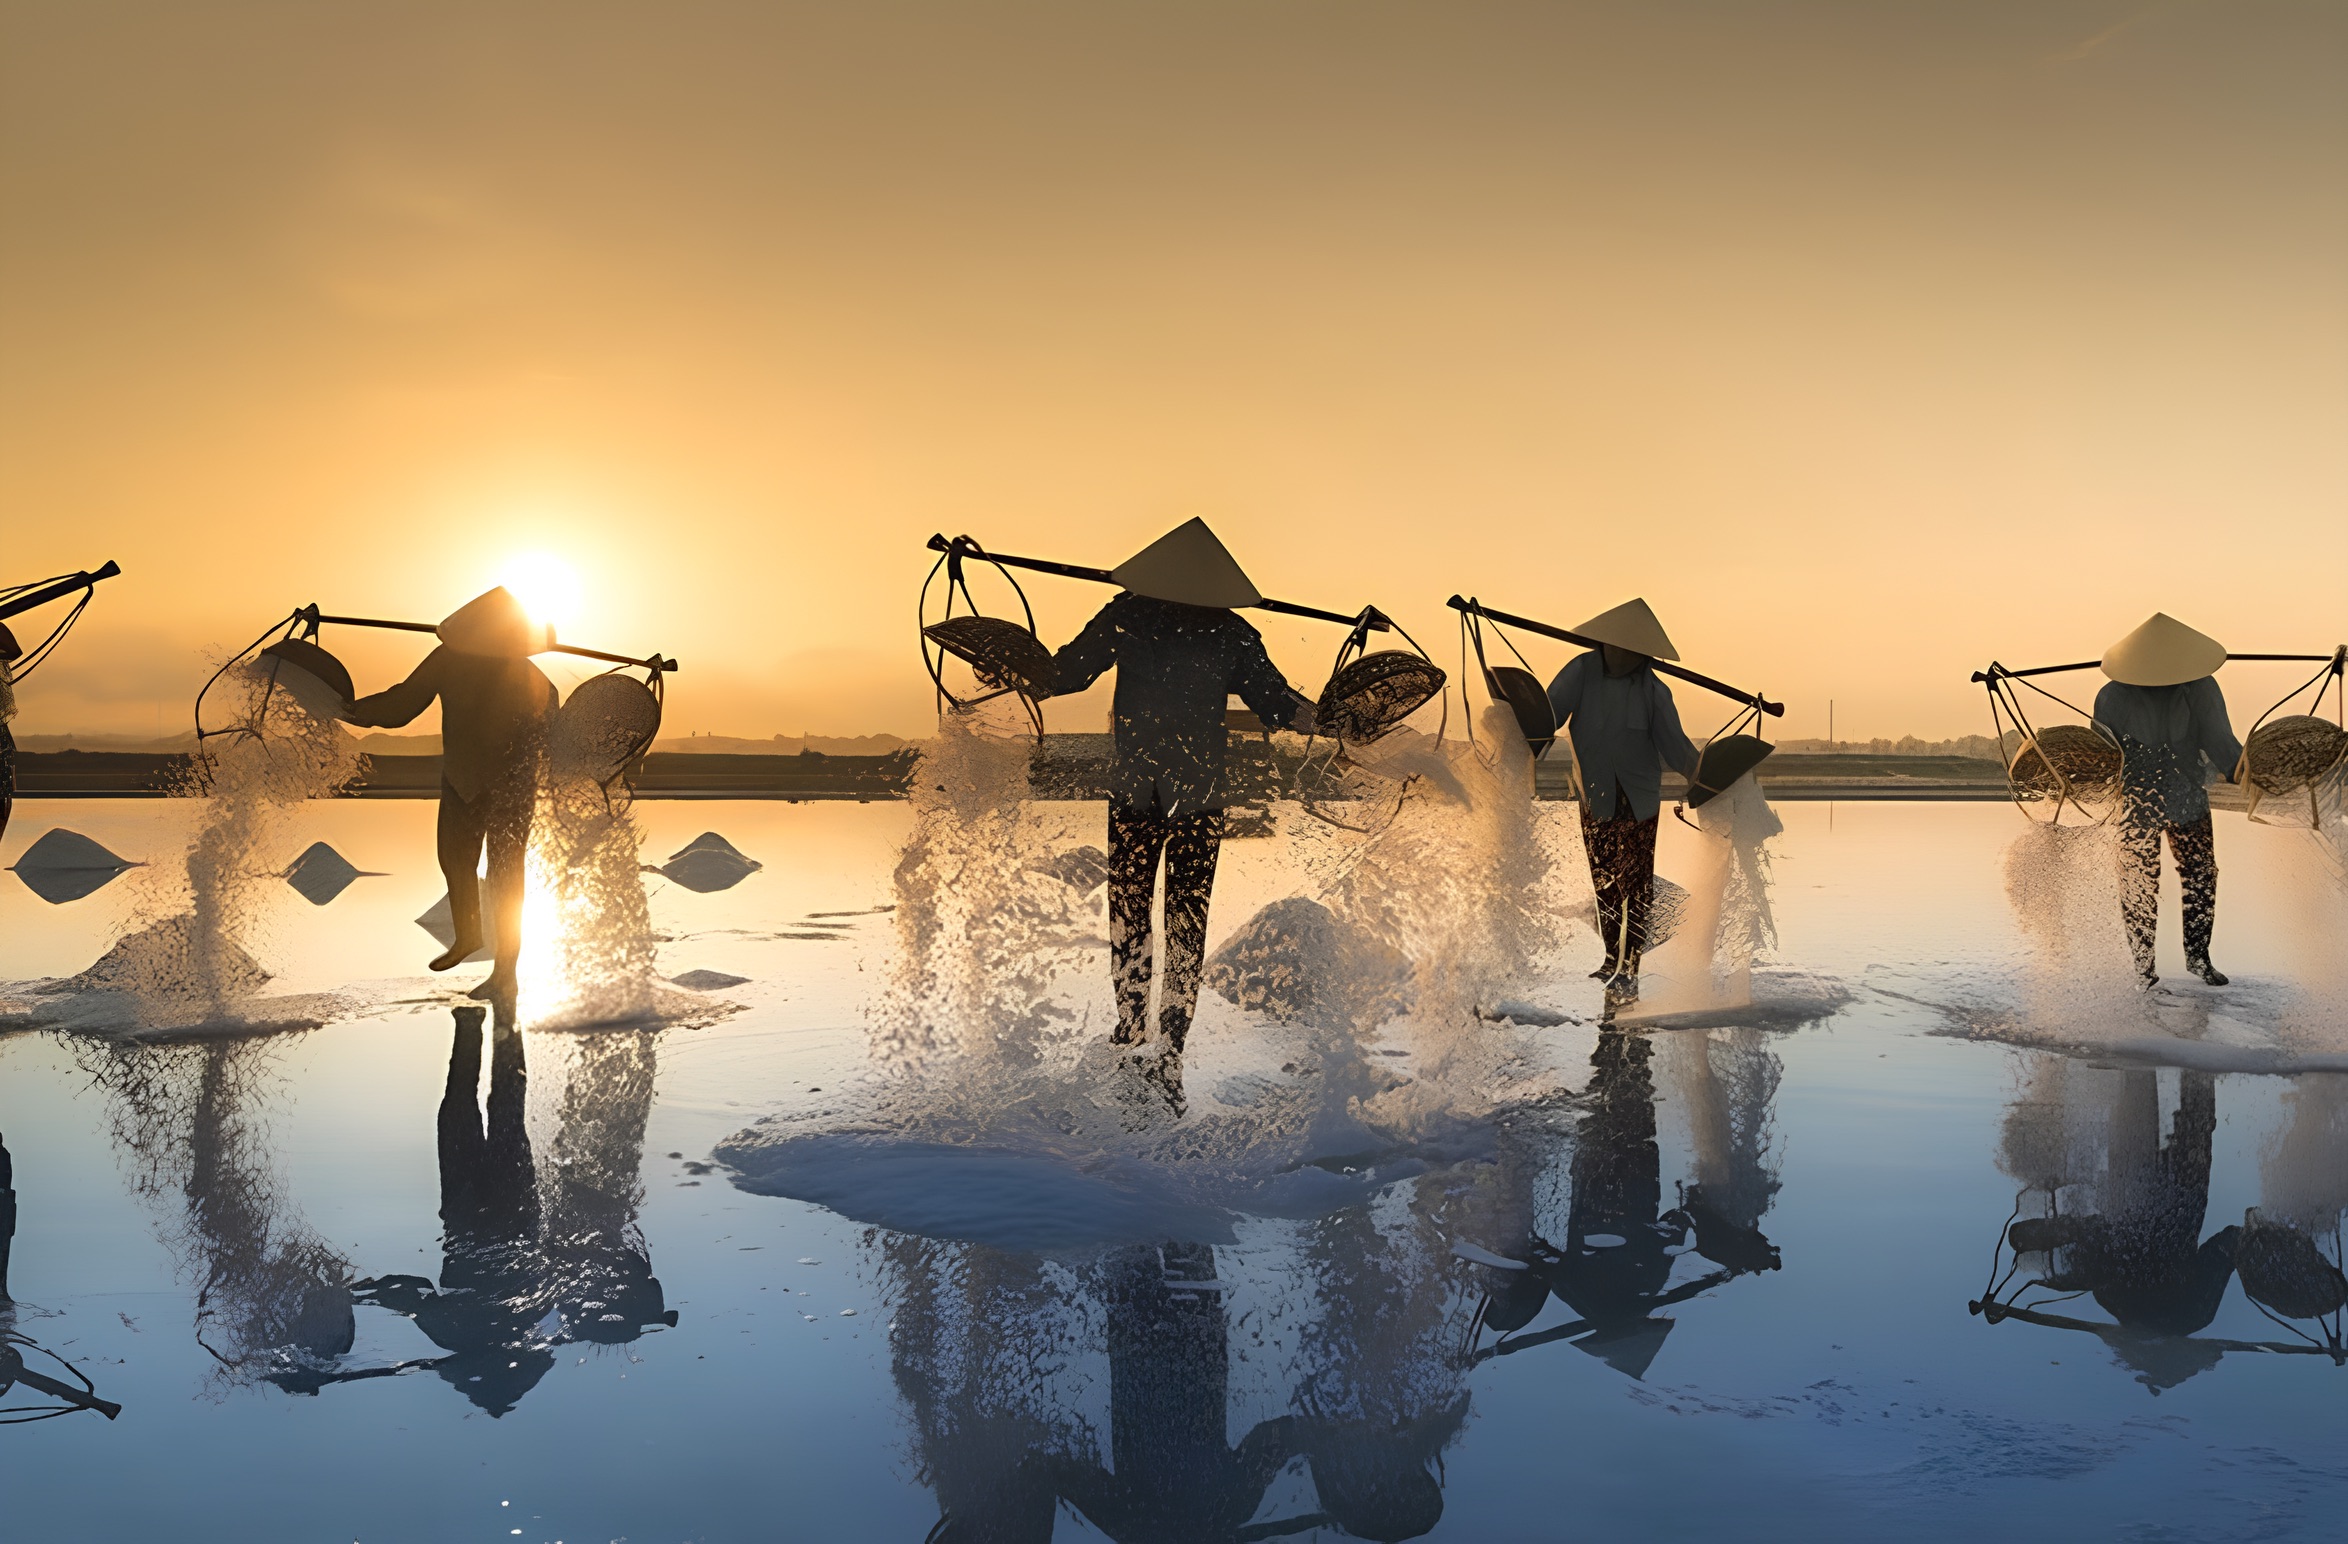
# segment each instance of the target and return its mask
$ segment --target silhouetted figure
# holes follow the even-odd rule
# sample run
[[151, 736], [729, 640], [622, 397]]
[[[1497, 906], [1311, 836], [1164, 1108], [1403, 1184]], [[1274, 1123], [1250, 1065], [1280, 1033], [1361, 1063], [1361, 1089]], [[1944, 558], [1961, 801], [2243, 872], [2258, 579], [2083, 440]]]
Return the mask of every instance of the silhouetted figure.
[[491, 1415], [504, 1415], [551, 1369], [553, 1335], [538, 1332], [554, 1304], [550, 1269], [540, 1253], [538, 1176], [526, 1128], [528, 1078], [521, 1035], [503, 1027], [491, 1036], [489, 1088], [485, 1106], [478, 1097], [485, 1007], [459, 1007], [437, 1126], [443, 1257], [438, 1288], [422, 1276], [386, 1276], [359, 1284], [364, 1299], [412, 1318], [430, 1339], [452, 1354], [433, 1363], [438, 1375]]
[[8, 1270], [17, 1221], [17, 1203], [13, 1185], [13, 1163], [5, 1144], [4, 1136], [0, 1136], [0, 1306], [13, 1302], [8, 1285]]
[[1113, 706], [1115, 749], [1109, 792], [1109, 915], [1119, 1044], [1147, 1040], [1153, 963], [1152, 904], [1163, 859], [1166, 941], [1158, 1020], [1172, 1058], [1182, 1050], [1195, 1011], [1210, 898], [1231, 790], [1226, 772], [1228, 699], [1235, 693], [1271, 728], [1310, 727], [1312, 706], [1292, 689], [1268, 657], [1258, 630], [1231, 610], [1262, 598], [1204, 521], [1193, 520], [1157, 541], [1115, 571], [1121, 592], [1055, 657], [1058, 691], [1080, 692], [1114, 666], [1118, 673]]
[[1547, 690], [1555, 719], [1569, 734], [1581, 785], [1581, 823], [1606, 958], [1593, 974], [1626, 991], [1635, 989], [1652, 900], [1663, 765], [1692, 777], [1699, 757], [1681, 727], [1673, 696], [1652, 668], [1653, 659], [1678, 660], [1676, 650], [1644, 600], [1634, 598], [1573, 630], [1600, 643], [1600, 649], [1576, 656], [1555, 677]]
[[[552, 1181], [553, 1207], [542, 1200], [541, 1177], [526, 1127], [528, 1077], [521, 1034], [501, 1014], [490, 1038], [488, 1097], [478, 1098], [485, 1007], [457, 1007], [446, 1086], [437, 1117], [443, 1260], [439, 1283], [413, 1275], [388, 1275], [357, 1284], [362, 1299], [409, 1317], [449, 1355], [416, 1365], [429, 1366], [474, 1404], [496, 1417], [510, 1411], [555, 1364], [554, 1347], [575, 1342], [614, 1344], [636, 1340], [650, 1324], [676, 1324], [633, 1227], [643, 1114], [623, 1097], [594, 1108], [597, 1089], [574, 1089], [565, 1103], [564, 1127], [613, 1119], [617, 1133], [582, 1132], [555, 1167], [626, 1175], [614, 1211], [576, 1201], [567, 1174]], [[404, 1370], [404, 1366], [349, 1372], [323, 1381], [349, 1381]], [[597, 1177], [588, 1181], [608, 1192], [613, 1185]]]
[[1409, 1209], [1400, 1218], [1382, 1208], [1352, 1207], [1311, 1223], [1304, 1240], [1319, 1312], [1302, 1334], [1304, 1374], [1294, 1399], [1299, 1416], [1289, 1435], [1308, 1463], [1320, 1507], [1317, 1515], [1292, 1521], [1293, 1529], [1323, 1524], [1381, 1544], [1418, 1537], [1438, 1526], [1445, 1508], [1439, 1457], [1464, 1424], [1469, 1402], [1458, 1342], [1473, 1303], [1451, 1271], [1426, 1267], [1447, 1257], [1455, 1207], [1481, 1219], [1488, 1196], [1449, 1180], [1410, 1187]]
[[2097, 1191], [2095, 1212], [2022, 1219], [2009, 1229], [2009, 1241], [2017, 1252], [2046, 1252], [2055, 1264], [2036, 1284], [2057, 1292], [2088, 1291], [2121, 1328], [2110, 1342], [2155, 1391], [2174, 1386], [2216, 1362], [2223, 1349], [2188, 1340], [2214, 1320], [2232, 1277], [2241, 1229], [2232, 1225], [2201, 1239], [2208, 1198], [2215, 1124], [2215, 1077], [2206, 1073], [2183, 1071], [2179, 1107], [2166, 1140], [2161, 1136], [2158, 1076], [2152, 1071], [2123, 1071], [2111, 1114], [2107, 1169]]
[[2217, 879], [2213, 825], [2206, 788], [2211, 778], [2233, 779], [2243, 750], [2231, 730], [2225, 700], [2213, 674], [2228, 658], [2222, 644], [2158, 613], [2107, 652], [2102, 665], [2110, 680], [2097, 694], [2093, 718], [2119, 741], [2124, 756], [2119, 820], [2121, 905], [2136, 969], [2147, 987], [2157, 981], [2155, 948], [2162, 837], [2166, 836], [2179, 876], [2187, 969], [2212, 986], [2228, 983], [2211, 962]]
[[353, 703], [345, 717], [356, 726], [391, 728], [406, 726], [437, 699], [442, 707], [442, 781], [438, 823], [438, 859], [447, 884], [455, 940], [429, 967], [440, 972], [463, 962], [484, 945], [483, 889], [479, 876], [486, 847], [489, 921], [495, 944], [493, 974], [471, 995], [497, 1001], [511, 1001], [520, 943], [526, 853], [537, 794], [545, 725], [558, 700], [554, 686], [527, 657], [552, 641], [507, 592], [497, 588], [469, 603], [440, 624], [441, 643], [403, 683]]
[[1258, 1424], [1234, 1447], [1227, 1441], [1228, 1327], [1220, 1289], [1183, 1291], [1182, 1280], [1214, 1281], [1212, 1246], [1169, 1244], [1121, 1249], [1105, 1264], [1113, 1474], [1094, 1465], [1060, 1464], [1056, 1488], [1097, 1528], [1120, 1544], [1216, 1544], [1249, 1538], [1246, 1526], [1273, 1480], [1297, 1450], [1298, 1420], [1288, 1415]]
[[15, 663], [22, 656], [22, 650], [12, 631], [0, 622], [0, 838], [4, 838], [12, 812], [16, 781], [16, 747], [11, 726], [17, 711], [12, 676]]
[[[1506, 1335], [1532, 1322], [1551, 1294], [1580, 1316], [1571, 1322], [1499, 1344], [1481, 1355], [1507, 1354], [1552, 1341], [1566, 1341], [1634, 1378], [1642, 1379], [1676, 1322], [1656, 1313], [1743, 1274], [1779, 1268], [1779, 1253], [1753, 1222], [1706, 1196], [1701, 1185], [1690, 1187], [1681, 1206], [1663, 1211], [1651, 1042], [1641, 1034], [1606, 1027], [1593, 1054], [1593, 1076], [1583, 1095], [1588, 1104], [1569, 1159], [1572, 1188], [1563, 1247], [1535, 1237], [1524, 1247], [1530, 1267], [1522, 1272], [1495, 1272], [1483, 1326]], [[1675, 1254], [1693, 1229], [1697, 1253], [1721, 1268], [1671, 1287]]]

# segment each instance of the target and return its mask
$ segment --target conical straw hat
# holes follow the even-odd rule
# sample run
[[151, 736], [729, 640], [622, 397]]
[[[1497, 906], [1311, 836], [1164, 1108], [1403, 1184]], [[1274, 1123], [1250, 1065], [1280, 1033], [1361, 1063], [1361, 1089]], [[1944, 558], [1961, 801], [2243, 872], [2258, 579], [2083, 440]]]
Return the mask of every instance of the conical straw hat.
[[522, 657], [552, 649], [555, 640], [552, 626], [532, 621], [520, 603], [502, 586], [484, 593], [449, 615], [437, 628], [437, 637], [450, 648], [461, 653], [498, 657]]
[[2145, 687], [2177, 685], [2214, 674], [2228, 659], [2223, 644], [2165, 614], [2157, 613], [2113, 646], [2103, 656], [2102, 667], [2107, 676], [2120, 683]]
[[1579, 635], [1651, 658], [1677, 661], [1679, 656], [1656, 616], [1643, 599], [1634, 598], [1592, 618], [1573, 630]]
[[1263, 598], [1224, 546], [1202, 519], [1193, 518], [1148, 546], [1113, 571], [1112, 578], [1125, 590], [1163, 600], [1203, 607], [1234, 608], [1254, 605]]

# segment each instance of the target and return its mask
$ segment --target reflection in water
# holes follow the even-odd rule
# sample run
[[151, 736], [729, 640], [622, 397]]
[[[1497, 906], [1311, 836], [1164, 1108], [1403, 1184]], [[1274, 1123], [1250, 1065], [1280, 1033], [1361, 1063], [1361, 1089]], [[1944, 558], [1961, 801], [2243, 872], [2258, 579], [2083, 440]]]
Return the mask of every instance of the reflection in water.
[[282, 1193], [269, 1148], [265, 1109], [276, 1082], [271, 1042], [256, 1039], [153, 1046], [77, 1038], [76, 1059], [108, 1095], [108, 1115], [117, 1152], [127, 1161], [132, 1191], [158, 1215], [160, 1237], [197, 1288], [196, 1336], [231, 1384], [328, 1366], [351, 1349], [355, 1332], [348, 1262], [312, 1232]]
[[[259, 1039], [160, 1046], [78, 1039], [75, 1056], [108, 1095], [108, 1115], [135, 1194], [158, 1212], [161, 1236], [197, 1287], [197, 1337], [232, 1385], [264, 1381], [294, 1393], [430, 1367], [491, 1414], [508, 1411], [553, 1366], [556, 1345], [631, 1342], [653, 1325], [674, 1325], [636, 1224], [642, 1139], [654, 1081], [656, 1031], [629, 1028], [562, 1039], [574, 1051], [547, 1164], [538, 1163], [526, 1126], [528, 1083], [521, 1035], [501, 1025], [491, 1043], [487, 1109], [477, 1105], [487, 1008], [458, 1007], [438, 1131], [444, 1262], [439, 1283], [407, 1274], [356, 1281], [349, 1262], [312, 1232], [280, 1190], [263, 1113], [274, 1083], [272, 1042]], [[409, 1316], [447, 1354], [384, 1366], [352, 1366], [358, 1303]]]
[[[1476, 1301], [1451, 1268], [1443, 1241], [1455, 1210], [1482, 1185], [1452, 1174], [1401, 1189], [1399, 1203], [1357, 1208], [1305, 1226], [1285, 1264], [1302, 1280], [1294, 1299], [1240, 1312], [1232, 1301], [1247, 1285], [1218, 1275], [1248, 1261], [1238, 1252], [1183, 1242], [1123, 1247], [1080, 1267], [990, 1249], [886, 1234], [880, 1246], [894, 1301], [890, 1343], [896, 1380], [914, 1421], [917, 1461], [942, 1510], [932, 1544], [1048, 1540], [1062, 1502], [1116, 1541], [1236, 1541], [1280, 1538], [1322, 1527], [1373, 1541], [1414, 1538], [1435, 1527], [1443, 1508], [1438, 1456], [1465, 1422], [1463, 1335]], [[1101, 1364], [1106, 1363], [1106, 1433], [1096, 1432]], [[1309, 1480], [1317, 1501], [1280, 1498]]]
[[[1521, 1271], [1488, 1266], [1491, 1295], [1479, 1325], [1500, 1335], [1479, 1359], [1564, 1340], [1633, 1378], [1644, 1378], [1676, 1322], [1658, 1312], [1742, 1275], [1778, 1269], [1780, 1254], [1759, 1227], [1779, 1184], [1767, 1152], [1768, 1113], [1781, 1069], [1755, 1031], [1679, 1032], [1666, 1043], [1692, 1115], [1696, 1176], [1669, 1211], [1664, 1210], [1653, 1064], [1656, 1042], [1646, 1034], [1609, 1028], [1599, 1035], [1581, 1124], [1573, 1137], [1563, 1247], [1548, 1242], [1529, 1213], [1523, 1242], [1500, 1257], [1524, 1262]], [[1578, 1317], [1531, 1335], [1515, 1335], [1538, 1318], [1552, 1295]], [[1689, 1252], [1716, 1268], [1688, 1274], [1677, 1261]]]
[[446, 1085], [438, 1116], [443, 1262], [438, 1283], [416, 1275], [387, 1275], [356, 1283], [359, 1300], [406, 1316], [447, 1354], [383, 1367], [341, 1368], [280, 1383], [310, 1392], [324, 1385], [428, 1368], [493, 1417], [508, 1412], [554, 1367], [556, 1346], [575, 1343], [620, 1344], [635, 1340], [651, 1327], [675, 1325], [636, 1222], [642, 1139], [654, 1081], [656, 1031], [623, 1028], [576, 1038], [578, 1059], [566, 1084], [549, 1163], [540, 1168], [527, 1128], [528, 1080], [522, 1036], [502, 1022], [490, 1037], [488, 1099], [478, 1102], [486, 1008], [457, 1007]]
[[[1753, 1032], [1685, 1033], [1666, 1040], [1675, 1083], [1695, 1107], [1693, 1181], [1665, 1211], [1654, 1068], [1659, 1048], [1648, 1036], [1611, 1030], [1601, 1035], [1578, 1131], [1538, 1108], [1512, 1122], [1499, 1159], [1442, 1166], [1310, 1223], [1249, 1225], [1285, 1235], [1284, 1243], [1130, 1245], [1078, 1266], [983, 1247], [883, 1233], [877, 1246], [890, 1287], [893, 1374], [913, 1420], [916, 1464], [942, 1510], [931, 1544], [1049, 1540], [1061, 1504], [1116, 1541], [1267, 1540], [1324, 1528], [1365, 1540], [1403, 1540], [1433, 1531], [1444, 1513], [1441, 1455], [1466, 1424], [1468, 1372], [1483, 1359], [1562, 1339], [1637, 1377], [1645, 1372], [1673, 1323], [1656, 1311], [1779, 1260], [1759, 1225], [1777, 1189], [1766, 1136], [1779, 1063]], [[1574, 1316], [1558, 1327], [1518, 1337], [1555, 1295]], [[1543, 1241], [1540, 1217], [1563, 1207], [1562, 1249]], [[1698, 1253], [1711, 1269], [1679, 1268], [1681, 1252]]]
[[91, 1382], [76, 1368], [17, 1329], [18, 1306], [9, 1289], [8, 1277], [17, 1219], [12, 1160], [4, 1141], [0, 1138], [0, 1425], [22, 1424], [91, 1409], [112, 1420], [118, 1416], [122, 1406], [98, 1397]]
[[[2339, 1318], [2348, 1290], [2338, 1265], [2340, 1208], [2348, 1199], [2339, 1170], [2339, 1078], [2308, 1078], [2286, 1095], [2293, 1121], [2262, 1174], [2268, 1204], [2204, 1237], [2216, 1123], [2216, 1077], [2190, 1070], [2178, 1074], [2178, 1101], [2164, 1131], [2159, 1073], [2097, 1068], [2042, 1054], [2008, 1113], [2000, 1164], [2024, 1186], [2000, 1241], [1999, 1265], [1988, 1289], [1970, 1308], [1993, 1324], [2009, 1319], [2095, 1334], [2157, 1395], [2215, 1365], [2228, 1350], [2317, 1352], [2347, 1366]], [[2295, 1336], [2291, 1342], [2253, 1342], [2205, 1336], [2238, 1273], [2253, 1306]], [[2045, 1311], [2085, 1295], [2111, 1317], [2106, 1323]]]

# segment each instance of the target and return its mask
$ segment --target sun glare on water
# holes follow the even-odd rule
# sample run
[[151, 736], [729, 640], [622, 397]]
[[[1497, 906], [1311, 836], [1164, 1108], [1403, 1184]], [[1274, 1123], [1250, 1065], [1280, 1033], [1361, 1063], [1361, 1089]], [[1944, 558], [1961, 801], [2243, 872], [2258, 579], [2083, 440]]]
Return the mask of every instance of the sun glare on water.
[[581, 584], [576, 570], [563, 558], [547, 552], [527, 552], [514, 555], [500, 569], [498, 582], [522, 604], [533, 620], [553, 625], [559, 637], [575, 618], [581, 596]]

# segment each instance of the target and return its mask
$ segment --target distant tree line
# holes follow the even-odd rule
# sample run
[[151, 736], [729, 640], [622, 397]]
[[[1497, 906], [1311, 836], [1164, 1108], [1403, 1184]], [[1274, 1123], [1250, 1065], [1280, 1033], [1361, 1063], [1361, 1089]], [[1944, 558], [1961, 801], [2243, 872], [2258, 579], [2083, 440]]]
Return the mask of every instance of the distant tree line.
[[1866, 740], [1842, 740], [1808, 739], [1780, 741], [1778, 750], [1795, 753], [1917, 757], [1956, 757], [2005, 762], [2019, 741], [2011, 730], [2000, 741], [1987, 736], [1969, 735], [1947, 740], [1926, 740], [1908, 735], [1895, 740], [1879, 737]]

